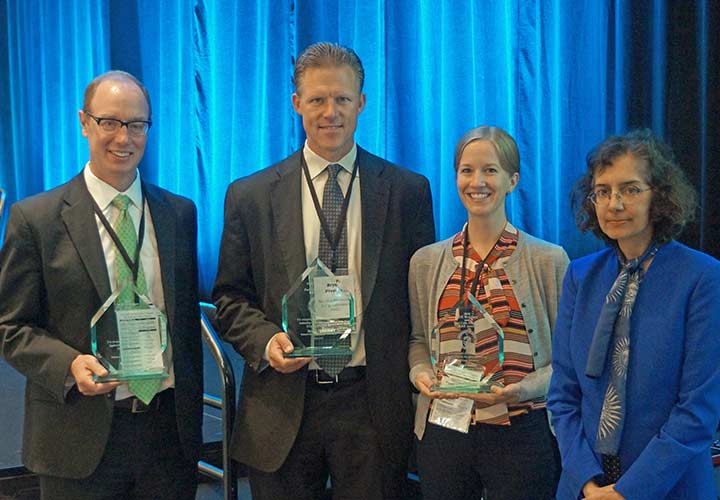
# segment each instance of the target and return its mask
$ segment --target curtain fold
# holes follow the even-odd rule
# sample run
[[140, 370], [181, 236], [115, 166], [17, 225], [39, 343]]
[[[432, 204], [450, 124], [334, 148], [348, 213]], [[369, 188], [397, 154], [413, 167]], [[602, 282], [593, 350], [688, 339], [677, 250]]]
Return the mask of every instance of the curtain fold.
[[0, 181], [3, 188], [8, 189], [8, 202], [57, 186], [79, 172], [87, 159], [87, 145], [80, 132], [77, 110], [82, 109], [82, 98], [85, 87], [93, 76], [107, 66], [109, 51], [107, 17], [107, 9], [104, 4], [75, 1], [61, 3], [53, 1], [21, 2], [12, 1], [0, 4], [5, 16], [1, 31], [3, 42], [1, 55], [3, 72], [3, 118], [0, 122], [4, 143]]
[[360, 146], [429, 177], [433, 192], [438, 238], [458, 231], [467, 216], [457, 197], [452, 163], [455, 143], [464, 130], [483, 123], [504, 127], [517, 139], [521, 155], [521, 181], [508, 203], [508, 215], [517, 227], [564, 246], [574, 258], [603, 246], [591, 236], [578, 234], [569, 209], [569, 189], [583, 170], [586, 152], [609, 134], [640, 126], [649, 127], [669, 141], [702, 197], [699, 218], [681, 239], [720, 258], [720, 188], [719, 71], [720, 21], [714, 0], [559, 1], [485, 1], [289, 0], [270, 2], [259, 0], [138, 0], [114, 1], [0, 0], [0, 70], [4, 75], [0, 96], [0, 186], [8, 190], [8, 203], [55, 186], [76, 175], [88, 158], [77, 117], [85, 85], [96, 75], [111, 68], [131, 71], [147, 85], [153, 101], [153, 124], [141, 169], [145, 178], [197, 202], [200, 219], [201, 290], [206, 297], [214, 279], [222, 224], [224, 194], [228, 183], [279, 160], [301, 146], [305, 134], [291, 104], [293, 62], [299, 51], [312, 42], [326, 40], [354, 47], [365, 64], [367, 104], [355, 135]]

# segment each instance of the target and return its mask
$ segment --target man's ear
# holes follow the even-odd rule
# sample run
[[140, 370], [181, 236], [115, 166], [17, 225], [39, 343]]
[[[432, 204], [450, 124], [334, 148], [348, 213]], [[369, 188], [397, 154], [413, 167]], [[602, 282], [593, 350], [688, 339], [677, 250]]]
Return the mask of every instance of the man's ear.
[[358, 109], [358, 114], [362, 113], [362, 112], [364, 109], [366, 102], [366, 95], [365, 93], [361, 93], [360, 95]]
[[301, 114], [300, 111], [300, 99], [301, 99], [297, 92], [292, 94], [292, 103], [293, 107], [296, 112], [296, 113]]
[[88, 136], [87, 125], [87, 121], [88, 117], [87, 116], [84, 112], [83, 110], [79, 110], [78, 113], [79, 120], [81, 125], [81, 131], [83, 136], [87, 138]]

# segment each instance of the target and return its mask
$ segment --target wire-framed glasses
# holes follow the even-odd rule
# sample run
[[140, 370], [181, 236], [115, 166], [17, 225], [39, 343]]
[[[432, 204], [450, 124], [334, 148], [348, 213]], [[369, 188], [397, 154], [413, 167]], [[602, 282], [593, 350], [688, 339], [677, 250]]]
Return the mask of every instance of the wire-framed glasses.
[[110, 133], [116, 133], [123, 125], [127, 128], [129, 135], [136, 137], [145, 136], [152, 124], [152, 121], [140, 120], [135, 120], [127, 122], [115, 118], [99, 117], [95, 116], [88, 112], [84, 111], [85, 114], [94, 120], [103, 132]]
[[641, 194], [648, 191], [650, 191], [654, 188], [650, 187], [644, 188], [638, 185], [632, 184], [620, 187], [616, 192], [606, 187], [596, 187], [587, 197], [591, 202], [597, 206], [607, 206], [613, 196], [624, 204], [631, 204], [637, 201]]

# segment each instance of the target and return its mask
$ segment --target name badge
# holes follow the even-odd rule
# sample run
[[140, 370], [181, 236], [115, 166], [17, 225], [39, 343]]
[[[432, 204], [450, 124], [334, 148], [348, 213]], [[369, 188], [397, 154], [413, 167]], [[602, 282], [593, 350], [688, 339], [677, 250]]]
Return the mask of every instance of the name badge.
[[349, 292], [354, 295], [355, 280], [353, 275], [344, 275], [340, 276], [319, 276], [315, 277], [313, 283], [315, 295], [315, 319], [320, 320], [336, 320], [348, 317], [348, 303], [346, 294], [341, 292]]
[[121, 363], [124, 370], [131, 373], [136, 372], [146, 372], [163, 371], [163, 350], [162, 339], [166, 338], [166, 323], [163, 313], [154, 306], [142, 304], [128, 307], [119, 306], [116, 310], [116, 315]]
[[469, 430], [471, 420], [474, 401], [468, 398], [459, 398], [457, 399], [434, 399], [428, 420], [431, 423], [466, 434]]

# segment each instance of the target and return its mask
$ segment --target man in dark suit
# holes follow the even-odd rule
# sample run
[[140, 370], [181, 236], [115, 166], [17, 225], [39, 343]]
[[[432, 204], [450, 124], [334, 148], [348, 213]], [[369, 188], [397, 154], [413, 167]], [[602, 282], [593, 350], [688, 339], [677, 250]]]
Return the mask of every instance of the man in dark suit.
[[[148, 92], [134, 76], [114, 70], [94, 79], [87, 88], [79, 117], [83, 135], [89, 140], [90, 160], [80, 174], [62, 186], [18, 202], [11, 209], [5, 242], [0, 253], [0, 349], [7, 362], [27, 377], [23, 453], [23, 463], [39, 475], [44, 499], [195, 499], [196, 464], [201, 444], [202, 400], [202, 360], [197, 289], [196, 234], [197, 221], [194, 203], [140, 180], [137, 169], [144, 152], [151, 116]], [[105, 376], [108, 372], [91, 353], [90, 318], [120, 285], [118, 281], [121, 265], [133, 269], [139, 259], [138, 271], [150, 301], [166, 315], [169, 343], [164, 356], [170, 377], [143, 385], [116, 382], [94, 383], [93, 375]], [[123, 212], [129, 218], [138, 254], [126, 249], [133, 262], [122, 261], [112, 228]]]
[[[295, 64], [293, 106], [302, 119], [307, 138], [304, 148], [279, 163], [230, 185], [227, 194], [218, 274], [213, 294], [223, 335], [246, 359], [239, 413], [232, 442], [232, 457], [247, 465], [254, 499], [318, 499], [330, 475], [334, 498], [402, 498], [411, 439], [411, 397], [408, 380], [407, 350], [410, 329], [407, 281], [409, 259], [417, 249], [435, 240], [430, 190], [427, 179], [366, 152], [354, 143], [357, 119], [365, 105], [362, 64], [353, 50], [320, 42], [305, 49]], [[339, 373], [326, 367], [326, 358], [284, 358], [295, 346], [281, 327], [283, 295], [314, 259], [324, 252], [338, 262], [323, 261], [345, 279], [355, 294], [358, 322], [352, 341], [352, 355]], [[336, 196], [334, 206], [345, 215], [334, 219], [326, 202]]]

